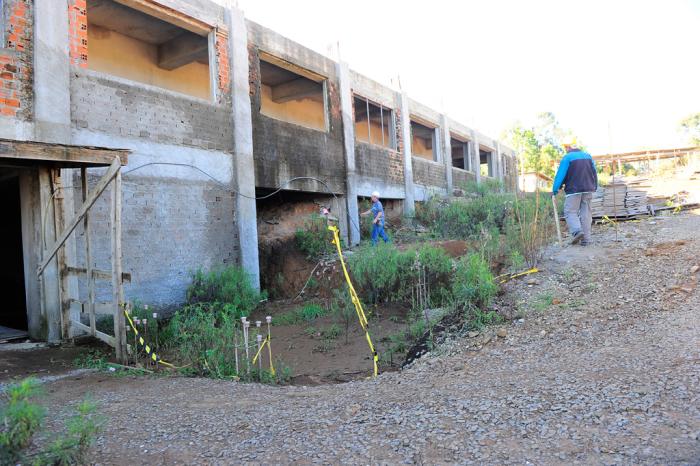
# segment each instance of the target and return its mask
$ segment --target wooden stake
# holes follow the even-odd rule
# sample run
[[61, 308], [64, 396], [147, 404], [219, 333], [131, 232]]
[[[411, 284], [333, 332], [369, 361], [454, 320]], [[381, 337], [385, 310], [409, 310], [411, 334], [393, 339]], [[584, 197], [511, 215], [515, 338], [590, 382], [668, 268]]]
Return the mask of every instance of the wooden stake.
[[111, 167], [117, 167], [113, 183], [113, 192], [111, 209], [112, 219], [112, 277], [114, 321], [115, 345], [116, 356], [123, 363], [127, 362], [127, 350], [125, 324], [125, 318], [122, 305], [124, 301], [122, 278], [121, 223], [121, 178], [120, 165], [115, 165], [119, 162], [117, 158]]
[[[86, 260], [86, 270], [88, 290], [88, 300], [87, 304], [90, 326], [90, 334], [95, 337], [96, 331], [95, 302], [95, 290], [93, 272], [93, 266], [91, 252], [91, 236], [89, 220], [89, 214], [87, 211], [82, 221], [85, 234]], [[83, 204], [87, 201], [89, 191], [88, 187], [87, 172], [85, 167], [81, 167], [81, 183]]]
[[562, 237], [558, 212], [556, 200], [556, 196], [552, 194], [552, 202], [555, 222], [558, 240], [560, 247], [563, 247]]

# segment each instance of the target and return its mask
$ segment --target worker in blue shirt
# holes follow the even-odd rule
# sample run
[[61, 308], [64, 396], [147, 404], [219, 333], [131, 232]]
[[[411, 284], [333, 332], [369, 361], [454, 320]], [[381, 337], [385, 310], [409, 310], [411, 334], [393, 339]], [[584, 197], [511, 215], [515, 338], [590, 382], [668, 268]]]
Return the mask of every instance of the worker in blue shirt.
[[592, 215], [590, 205], [593, 194], [597, 189], [597, 174], [595, 164], [590, 154], [578, 148], [576, 138], [569, 137], [562, 143], [567, 153], [560, 162], [553, 184], [552, 192], [555, 197], [563, 184], [566, 195], [564, 206], [564, 215], [570, 233], [572, 237], [571, 244], [589, 245], [591, 238]]
[[379, 236], [383, 239], [385, 243], [389, 243], [389, 238], [384, 229], [384, 212], [382, 204], [379, 200], [380, 195], [376, 190], [371, 195], [372, 208], [360, 214], [364, 216], [372, 215], [373, 221], [371, 236], [371, 241], [373, 246], [376, 246]]

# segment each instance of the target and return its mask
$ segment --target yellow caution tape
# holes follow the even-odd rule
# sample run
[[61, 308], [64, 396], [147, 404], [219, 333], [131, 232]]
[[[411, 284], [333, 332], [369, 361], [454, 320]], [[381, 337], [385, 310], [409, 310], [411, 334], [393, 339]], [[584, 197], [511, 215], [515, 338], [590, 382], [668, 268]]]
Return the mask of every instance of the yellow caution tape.
[[277, 374], [274, 368], [271, 349], [270, 336], [268, 335], [263, 341], [262, 345], [261, 345], [253, 359], [251, 363], [255, 364], [262, 350], [267, 344], [269, 356], [270, 371], [273, 376]]
[[125, 305], [124, 313], [128, 322], [138, 338], [137, 339], [138, 342], [144, 349], [149, 358], [153, 360], [155, 363], [164, 365], [172, 368], [176, 368], [175, 366], [161, 359], [152, 349], [145, 341], [143, 337], [139, 335], [139, 332], [135, 326], [129, 314], [128, 310]]
[[603, 224], [609, 223], [614, 226], [616, 225], [616, 222], [610, 218], [606, 215], [605, 214], [602, 218], [603, 220]]
[[511, 274], [504, 274], [497, 277], [495, 278], [500, 281], [498, 282], [501, 284], [518, 277], [530, 274], [539, 272], [539, 269], [535, 268], [532, 268], [525, 271], [517, 273]]
[[333, 225], [329, 225], [328, 228], [333, 234], [333, 239], [332, 243], [336, 246], [343, 271], [351, 298], [356, 310], [360, 324], [365, 333], [367, 342], [373, 357], [373, 373], [375, 377], [379, 374], [378, 365], [379, 358], [377, 352], [372, 343], [368, 329], [368, 322], [360, 300], [355, 290], [346, 267], [340, 243], [339, 235], [339, 231], [337, 227]]

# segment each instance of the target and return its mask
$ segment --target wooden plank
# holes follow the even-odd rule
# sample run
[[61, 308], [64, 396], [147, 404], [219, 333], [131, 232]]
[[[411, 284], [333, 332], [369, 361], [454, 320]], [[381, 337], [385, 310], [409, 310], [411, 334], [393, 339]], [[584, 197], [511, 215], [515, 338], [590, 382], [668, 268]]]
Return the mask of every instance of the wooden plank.
[[114, 158], [118, 157], [122, 165], [127, 165], [129, 150], [123, 149], [113, 149], [79, 146], [74, 146], [4, 139], [0, 139], [0, 159], [29, 160], [59, 163], [75, 167], [80, 165], [89, 166], [108, 166], [113, 162]]
[[37, 274], [41, 275], [49, 262], [64, 243], [77, 226], [79, 222], [96, 201], [112, 180], [119, 172], [121, 164], [119, 158], [114, 158], [113, 161], [105, 175], [100, 179], [94, 190], [83, 204], [75, 218], [71, 221], [69, 225], [62, 233], [58, 240], [48, 249], [49, 253], [45, 256], [39, 265]]
[[112, 347], [115, 347], [115, 338], [112, 336], [96, 330], [93, 335], [91, 332], [91, 327], [74, 320], [70, 320], [70, 326], [77, 329], [89, 334], [99, 339]]
[[303, 78], [300, 78], [272, 87], [272, 100], [276, 103], [282, 103], [317, 96], [322, 96], [323, 88], [319, 83]]
[[[92, 275], [93, 279], [110, 280], [112, 279], [112, 272], [96, 269], [92, 269]], [[82, 276], [88, 277], [88, 272], [86, 268], [69, 266], [65, 268], [68, 274]], [[131, 282], [132, 277], [131, 273], [127, 272], [122, 272], [122, 282]]]
[[208, 60], [209, 39], [197, 35], [184, 33], [158, 46], [158, 67], [168, 70], [173, 70], [198, 60]]
[[123, 287], [121, 278], [122, 274], [121, 226], [121, 174], [118, 170], [112, 183], [113, 187], [112, 205], [111, 209], [112, 219], [112, 284], [114, 315], [114, 327], [116, 356], [120, 362], [126, 363], [128, 357], [127, 352], [126, 340], [125, 319], [122, 306], [124, 302]]
[[[68, 274], [66, 272], [66, 255], [65, 244], [56, 252], [57, 265], [59, 276], [59, 293], [61, 324], [61, 333], [62, 339], [66, 339], [70, 338], [69, 328], [70, 314], [70, 299]], [[65, 218], [63, 205], [64, 195], [61, 177], [60, 170], [56, 169], [52, 169], [50, 179], [52, 186], [53, 197], [54, 225], [54, 231], [58, 232], [65, 228]]]
[[[90, 324], [90, 334], [94, 336], [96, 331], [95, 302], [95, 291], [93, 270], [92, 265], [91, 242], [91, 235], [89, 219], [89, 212], [86, 212], [83, 221], [83, 225], [85, 237], [86, 251], [86, 275], [88, 286], [88, 313]], [[81, 168], [81, 186], [83, 203], [87, 202], [89, 192], [86, 168]]]
[[316, 82], [320, 82], [325, 81], [326, 77], [283, 59], [275, 56], [260, 49], [259, 54], [260, 60], [267, 62], [287, 70]]

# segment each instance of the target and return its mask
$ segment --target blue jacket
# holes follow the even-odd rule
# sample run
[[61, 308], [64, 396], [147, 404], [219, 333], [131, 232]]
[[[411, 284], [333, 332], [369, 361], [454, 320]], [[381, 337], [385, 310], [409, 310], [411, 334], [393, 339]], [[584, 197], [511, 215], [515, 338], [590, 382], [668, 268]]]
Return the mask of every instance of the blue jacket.
[[573, 194], [587, 192], [595, 192], [597, 188], [597, 174], [594, 162], [590, 154], [580, 150], [575, 150], [566, 154], [560, 163], [554, 180], [552, 192], [556, 195], [564, 184], [566, 194]]

